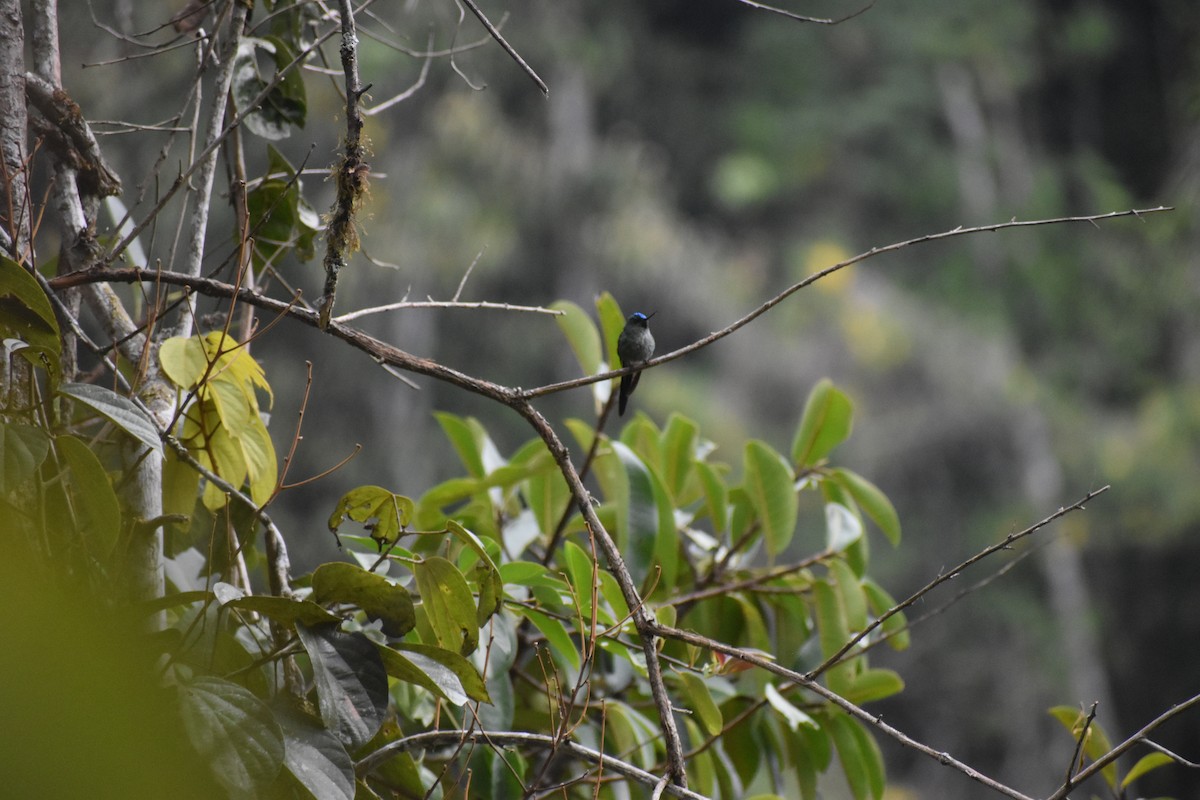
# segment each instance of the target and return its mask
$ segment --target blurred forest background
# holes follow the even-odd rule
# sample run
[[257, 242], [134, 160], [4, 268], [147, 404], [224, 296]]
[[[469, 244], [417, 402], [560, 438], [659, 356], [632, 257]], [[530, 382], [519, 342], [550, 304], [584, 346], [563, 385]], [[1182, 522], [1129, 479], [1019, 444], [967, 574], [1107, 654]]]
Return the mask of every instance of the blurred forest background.
[[[907, 678], [907, 691], [877, 708], [891, 724], [1010, 783], [1062, 776], [1072, 744], [1045, 709], [1100, 700], [1099, 719], [1117, 740], [1196, 690], [1200, 625], [1200, 490], [1200, 271], [1200, 9], [1194, 0], [884, 0], [839, 26], [807, 25], [730, 0], [480, 3], [551, 89], [547, 100], [476, 22], [447, 0], [376, 1], [362, 15], [361, 73], [377, 103], [415, 84], [426, 62], [397, 50], [484, 43], [453, 58], [431, 59], [425, 83], [407, 100], [368, 119], [373, 189], [365, 215], [364, 257], [343, 274], [336, 313], [403, 299], [449, 299], [477, 257], [461, 299], [547, 305], [562, 298], [590, 308], [597, 292], [611, 291], [627, 311], [652, 311], [661, 354], [722, 327], [801, 277], [871, 247], [965, 225], [1174, 205], [1172, 213], [958, 238], [873, 259], [806, 289], [733, 338], [647, 374], [632, 405], [661, 423], [679, 409], [733, 457], [748, 435], [785, 447], [809, 388], [826, 375], [854, 398], [859, 424], [842, 461], [878, 483], [895, 503], [907, 533], [904, 547], [874, 560], [887, 588], [901, 598], [986, 545], [1109, 482], [1114, 489], [1035, 540], [1009, 572], [914, 631], [911, 650], [878, 656]], [[277, 394], [272, 435], [284, 453], [312, 358], [315, 384], [293, 477], [319, 473], [363, 442], [364, 452], [331, 477], [281, 498], [273, 510], [284, 529], [308, 533], [289, 540], [299, 570], [336, 555], [325, 522], [338, 495], [368, 481], [411, 495], [457, 472], [456, 458], [430, 416], [435, 409], [480, 415], [508, 453], [526, 437], [517, 418], [427, 380], [416, 391], [308, 330], [287, 326], [254, 344]], [[137, 49], [96, 27], [145, 32], [180, 8], [125, 2], [62, 5], [64, 53], [64, 84], [88, 117], [152, 124], [192, 78], [191, 48], [127, 61]], [[576, 376], [578, 367], [551, 317], [490, 311], [418, 309], [366, 317], [356, 323], [405, 349], [505, 384], [531, 386]], [[291, 163], [308, 169], [303, 190], [315, 210], [328, 209], [341, 114], [337, 77], [308, 72], [310, 127], [278, 145]], [[929, 760], [885, 744], [892, 797], [979, 796], [985, 790]], [[154, 154], [127, 146], [114, 123], [102, 143], [120, 175], [149, 174]], [[1174, 766], [1145, 778], [1142, 791], [1200, 797], [1200, 778]], [[314, 302], [323, 281], [319, 262], [285, 257], [279, 272]], [[1159, 742], [1196, 761], [1200, 724], [1192, 714], [1162, 729]], [[579, 391], [542, 404], [551, 419], [591, 414], [590, 392]], [[843, 16], [859, 6], [815, 0], [788, 6], [800, 15]], [[929, 611], [987, 574], [967, 574], [925, 602]], [[233, 231], [229, 210], [218, 202], [214, 231]]]

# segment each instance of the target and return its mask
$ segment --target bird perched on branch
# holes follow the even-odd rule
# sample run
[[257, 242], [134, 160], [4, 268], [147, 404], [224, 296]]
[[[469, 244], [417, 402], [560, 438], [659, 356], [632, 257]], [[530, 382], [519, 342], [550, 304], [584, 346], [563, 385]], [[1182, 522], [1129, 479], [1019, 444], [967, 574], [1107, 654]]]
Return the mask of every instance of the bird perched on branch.
[[[654, 312], [648, 316], [640, 312], [635, 312], [628, 317], [624, 328], [619, 336], [617, 344], [617, 354], [622, 367], [636, 366], [644, 363], [652, 357], [655, 347], [655, 341], [648, 327], [648, 323]], [[640, 379], [641, 371], [636, 371], [622, 376], [619, 397], [619, 415], [624, 415], [628, 398], [636, 388]]]

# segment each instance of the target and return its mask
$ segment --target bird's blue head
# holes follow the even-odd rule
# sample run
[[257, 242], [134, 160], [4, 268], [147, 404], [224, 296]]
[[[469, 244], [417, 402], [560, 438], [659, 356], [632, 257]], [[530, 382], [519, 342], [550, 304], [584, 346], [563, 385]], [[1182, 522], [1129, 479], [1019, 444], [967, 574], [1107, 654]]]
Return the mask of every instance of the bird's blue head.
[[652, 312], [649, 316], [641, 312], [635, 312], [627, 318], [627, 323], [634, 323], [642, 325], [646, 324], [648, 321], [656, 312]]

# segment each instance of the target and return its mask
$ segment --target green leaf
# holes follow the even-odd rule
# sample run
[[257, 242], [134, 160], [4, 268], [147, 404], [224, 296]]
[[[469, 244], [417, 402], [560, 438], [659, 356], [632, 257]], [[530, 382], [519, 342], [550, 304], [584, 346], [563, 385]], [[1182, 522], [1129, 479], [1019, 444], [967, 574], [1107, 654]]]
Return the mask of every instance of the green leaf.
[[461, 680], [449, 669], [436, 661], [420, 654], [403, 654], [383, 644], [376, 643], [380, 656], [388, 675], [399, 680], [419, 686], [441, 697], [458, 706], [465, 704], [469, 698], [463, 689]]
[[659, 479], [631, 449], [622, 443], [614, 441], [612, 446], [625, 470], [629, 487], [629, 499], [626, 520], [626, 531], [629, 544], [626, 562], [635, 583], [646, 585], [655, 563], [661, 568], [660, 588], [673, 587], [678, 568], [678, 538], [674, 521], [673, 508]]
[[681, 672], [680, 676], [692, 709], [705, 732], [710, 736], [717, 736], [721, 733], [723, 725], [723, 717], [712, 696], [708, 686], [704, 679], [692, 672]]
[[899, 674], [889, 669], [870, 668], [865, 670], [854, 676], [852, 688], [844, 698], [859, 706], [866, 703], [887, 698], [903, 691], [905, 684]]
[[386, 671], [374, 644], [362, 633], [343, 633], [334, 625], [307, 626], [298, 622], [295, 627], [311, 661], [322, 720], [344, 745], [353, 750], [368, 742], [379, 729], [386, 714], [389, 696]]
[[159, 432], [155, 424], [140, 408], [127, 398], [105, 387], [92, 384], [68, 383], [59, 387], [60, 393], [73, 398], [94, 410], [103, 416], [161, 457], [163, 451]]
[[[887, 641], [890, 647], [898, 652], [907, 649], [910, 643], [910, 637], [907, 628], [907, 618], [904, 612], [899, 612], [886, 619], [880, 626], [884, 634], [888, 636]], [[873, 615], [878, 618], [897, 604], [893, 597], [871, 578], [862, 578], [862, 586], [868, 600]]]
[[481, 540], [472, 532], [453, 519], [447, 521], [447, 528], [450, 534], [456, 537], [477, 555], [479, 559], [474, 577], [479, 585], [479, 601], [477, 607], [477, 627], [482, 627], [493, 614], [499, 612], [503, 604], [503, 583], [498, 568]]
[[581, 664], [581, 656], [574, 642], [561, 621], [533, 609], [523, 608], [521, 612], [545, 637], [553, 655], [563, 658], [577, 670]]
[[594, 581], [598, 589], [598, 579], [594, 578], [593, 571], [594, 563], [591, 557], [579, 546], [570, 540], [563, 543], [562, 555], [568, 577], [572, 586], [584, 618], [583, 623], [587, 624], [591, 616], [591, 596]]
[[814, 387], [809, 396], [792, 444], [792, 464], [797, 468], [814, 466], [849, 436], [851, 431], [853, 406], [848, 397], [839, 390], [827, 379], [822, 379]]
[[68, 467], [68, 481], [73, 490], [72, 495], [78, 531], [92, 555], [98, 558], [106, 558], [112, 551], [120, 532], [121, 514], [119, 502], [107, 474], [97, 457], [83, 441], [70, 435], [62, 435], [56, 438], [56, 448]]
[[814, 729], [818, 728], [817, 723], [809, 715], [786, 699], [771, 683], [767, 683], [764, 690], [765, 699], [782, 717], [792, 732], [803, 726]]
[[873, 737], [856, 721], [841, 711], [829, 714], [828, 727], [849, 785], [856, 799], [863, 800], [870, 798], [877, 800], [883, 796], [884, 784], [884, 768], [881, 754]]
[[444, 558], [433, 556], [413, 565], [417, 588], [422, 600], [422, 604], [439, 646], [466, 655], [474, 651], [478, 647], [479, 633], [475, 602], [465, 578], [455, 565]]
[[1146, 755], [1139, 759], [1121, 782], [1121, 790], [1126, 789], [1133, 781], [1156, 768], [1173, 763], [1173, 759], [1162, 752], [1155, 752]]
[[395, 645], [395, 649], [424, 671], [445, 690], [449, 684], [449, 677], [436, 669], [434, 665], [437, 665], [456, 679], [460, 688], [470, 699], [486, 703], [492, 702], [483, 679], [471, 662], [459, 654], [440, 647], [416, 643], [400, 642]]
[[61, 344], [60, 329], [49, 300], [33, 275], [21, 265], [4, 255], [0, 255], [0, 338], [16, 337], [47, 355], [51, 360], [50, 368], [56, 373]]
[[276, 141], [290, 136], [294, 128], [303, 127], [306, 116], [306, 101], [303, 80], [296, 67], [269, 91], [264, 101], [258, 106], [253, 105], [255, 99], [267, 88], [268, 82], [259, 72], [257, 58], [260, 51], [272, 57], [277, 70], [284, 68], [294, 59], [294, 55], [283, 41], [275, 37], [264, 39], [242, 36], [235, 56], [231, 89], [235, 106], [239, 113], [245, 114], [245, 125], [253, 133], [267, 140]]
[[663, 481], [672, 497], [678, 499], [683, 491], [696, 459], [696, 441], [698, 437], [698, 426], [692, 421], [677, 413], [671, 413], [662, 437], [662, 453]]
[[213, 775], [233, 796], [256, 796], [276, 778], [285, 758], [284, 736], [269, 707], [245, 687], [212, 677], [202, 676], [179, 686], [180, 710], [184, 729], [196, 750], [208, 765]]
[[347, 517], [356, 522], [362, 523], [370, 529], [370, 535], [380, 546], [397, 540], [410, 521], [415, 509], [413, 501], [408, 497], [391, 492], [381, 487], [368, 485], [354, 488], [340, 499], [328, 521], [328, 528], [336, 535], [338, 530]]
[[332, 733], [315, 722], [296, 712], [290, 711], [279, 715], [286, 748], [284, 765], [300, 784], [317, 800], [353, 800], [355, 796], [355, 777], [353, 761], [345, 748]]
[[867, 623], [867, 600], [858, 577], [846, 562], [838, 557], [827, 561], [826, 565], [834, 579], [840, 602], [845, 612], [846, 622], [851, 632], [863, 631]]
[[901, 528], [899, 518], [890, 500], [873, 484], [858, 474], [842, 468], [838, 468], [832, 471], [832, 476], [850, 495], [859, 506], [877, 525], [894, 547], [898, 546], [901, 538]]
[[0, 422], [0, 493], [7, 494], [22, 485], [34, 475], [49, 453], [50, 439], [41, 429], [16, 423], [8, 423]]
[[725, 531], [728, 525], [728, 511], [729, 491], [723, 478], [716, 468], [707, 463], [698, 461], [693, 465], [699, 477], [703, 488], [705, 507], [712, 522], [714, 533], [719, 534]]
[[556, 316], [555, 320], [566, 337], [585, 375], [599, 373], [602, 358], [600, 336], [595, 324], [587, 313], [578, 305], [569, 301], [559, 301], [552, 304], [550, 308], [564, 313]]
[[[813, 584], [814, 605], [822, 656], [827, 659], [840, 649], [850, 637], [844, 608], [837, 592], [829, 582], [824, 580], [815, 580]], [[853, 659], [848, 659], [830, 667], [825, 674], [828, 687], [837, 694], [845, 696], [853, 687]]]
[[258, 613], [282, 624], [289, 625], [299, 622], [309, 626], [331, 623], [340, 623], [342, 619], [309, 600], [299, 600], [269, 595], [246, 595], [226, 601], [225, 605], [245, 611]]
[[350, 603], [360, 608], [369, 618], [381, 620], [383, 633], [391, 637], [400, 637], [412, 630], [416, 623], [414, 605], [407, 589], [393, 583], [381, 575], [368, 571], [357, 565], [344, 562], [331, 562], [320, 565], [312, 574], [313, 599], [318, 603]]
[[480, 447], [473, 430], [466, 420], [459, 416], [445, 412], [435, 412], [435, 417], [466, 468], [469, 475], [476, 478], [482, 478], [485, 474], [485, 470]]
[[793, 485], [791, 471], [780, 455], [767, 445], [759, 441], [749, 441], [745, 447], [744, 488], [757, 514], [763, 528], [768, 554], [775, 556], [784, 551], [794, 535], [798, 513], [798, 500]]
[[619, 336], [625, 325], [625, 316], [616, 300], [609, 292], [605, 291], [598, 296], [595, 303], [605, 343], [605, 360], [610, 365], [617, 364], [619, 360], [616, 351], [616, 347]]

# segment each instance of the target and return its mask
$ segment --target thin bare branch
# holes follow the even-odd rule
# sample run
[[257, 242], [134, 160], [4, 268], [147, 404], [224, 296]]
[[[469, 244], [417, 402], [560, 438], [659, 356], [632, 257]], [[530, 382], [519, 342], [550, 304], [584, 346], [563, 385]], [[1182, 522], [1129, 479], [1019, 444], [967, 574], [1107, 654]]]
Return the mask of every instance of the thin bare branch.
[[824, 25], [836, 25], [854, 18], [866, 12], [875, 5], [874, 0], [863, 7], [845, 16], [838, 18], [820, 18], [802, 15], [783, 9], [750, 0], [736, 0], [741, 3], [752, 8], [769, 12], [802, 22]]
[[1093, 223], [1097, 221], [1162, 212], [1175, 211], [1174, 207], [1160, 206], [1148, 209], [1135, 209], [1092, 215], [1074, 216], [1021, 221], [1014, 219], [1007, 222], [971, 227], [958, 227], [952, 230], [922, 236], [871, 249], [815, 273], [786, 289], [730, 325], [684, 347], [652, 359], [636, 367], [624, 368], [525, 390], [524, 396], [530, 399], [587, 385], [621, 376], [636, 370], [651, 368], [680, 358], [726, 337], [768, 311], [796, 292], [837, 271], [879, 255], [904, 249], [915, 245], [986, 232], [993, 232], [1006, 229], [1081, 222]]
[[510, 44], [504, 38], [496, 26], [492, 24], [473, 0], [461, 0], [473, 13], [490, 34], [535, 83], [544, 95], [548, 96], [549, 92], [548, 87], [540, 77]]

